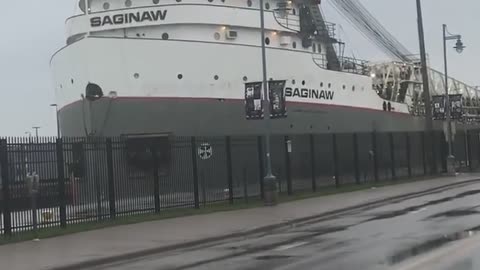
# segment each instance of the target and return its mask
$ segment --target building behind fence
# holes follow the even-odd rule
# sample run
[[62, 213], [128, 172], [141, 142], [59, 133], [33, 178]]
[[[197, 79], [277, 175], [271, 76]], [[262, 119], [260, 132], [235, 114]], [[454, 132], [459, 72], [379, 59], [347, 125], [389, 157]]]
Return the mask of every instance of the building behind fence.
[[[173, 208], [199, 208], [214, 202], [225, 201], [232, 203], [238, 198], [261, 197], [263, 193], [262, 179], [264, 175], [263, 137], [143, 137], [88, 138], [9, 138], [0, 140], [0, 162], [1, 176], [0, 187], [1, 233], [8, 235], [33, 229], [31, 199], [26, 181], [27, 174], [36, 173], [41, 178], [37, 199], [39, 227], [65, 227], [73, 223], [97, 221], [139, 213], [161, 213], [162, 209]], [[428, 134], [417, 132], [410, 133], [310, 134], [309, 135], [272, 136], [272, 156], [273, 170], [279, 181], [279, 191], [291, 195], [297, 192], [313, 192], [329, 186], [339, 187], [346, 184], [360, 184], [435, 174], [445, 171], [446, 144], [443, 134], [439, 132]], [[471, 131], [457, 134], [454, 147], [458, 165], [472, 169], [480, 165], [479, 131]]]

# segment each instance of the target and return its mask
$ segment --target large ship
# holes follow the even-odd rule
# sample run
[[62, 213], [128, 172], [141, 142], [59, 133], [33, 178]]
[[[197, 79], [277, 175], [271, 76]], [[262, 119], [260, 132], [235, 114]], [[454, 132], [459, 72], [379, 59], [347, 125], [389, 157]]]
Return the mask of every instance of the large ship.
[[[265, 40], [261, 40], [260, 0], [82, 0], [76, 4], [78, 13], [66, 20], [67, 44], [53, 55], [51, 62], [61, 131], [64, 136], [83, 136], [87, 135], [108, 136], [136, 134], [210, 135], [237, 135], [258, 134], [264, 131], [264, 121], [246, 119], [246, 84], [262, 81], [262, 58], [261, 41], [266, 45], [267, 80], [284, 82], [282, 92], [286, 101], [286, 116], [270, 122], [271, 132], [279, 134], [386, 131], [412, 131], [425, 129], [424, 107], [419, 64], [415, 61], [373, 64], [344, 56], [341, 52], [342, 42], [335, 37], [335, 25], [326, 21], [318, 1], [304, 0], [264, 0]], [[471, 87], [452, 79], [451, 93], [459, 93], [464, 106], [475, 113], [477, 104], [476, 94]], [[432, 94], [440, 94], [442, 74], [430, 70]], [[441, 128], [441, 123], [434, 122], [435, 128]]]

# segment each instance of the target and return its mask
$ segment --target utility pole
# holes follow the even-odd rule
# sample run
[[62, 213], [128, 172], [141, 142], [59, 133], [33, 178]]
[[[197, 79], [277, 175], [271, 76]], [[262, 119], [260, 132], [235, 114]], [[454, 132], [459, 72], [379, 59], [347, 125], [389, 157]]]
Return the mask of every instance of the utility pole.
[[421, 0], [416, 0], [417, 7], [418, 27], [419, 40], [421, 61], [421, 70], [423, 86], [424, 107], [425, 111], [425, 130], [427, 142], [429, 142], [427, 148], [427, 162], [431, 165], [430, 168], [435, 171], [436, 165], [435, 161], [430, 153], [433, 153], [434, 148], [433, 131], [433, 122], [430, 91], [429, 82], [427, 61], [426, 54], [425, 42], [423, 20], [422, 8], [421, 4]]
[[264, 200], [266, 205], [272, 206], [277, 204], [277, 181], [275, 176], [273, 175], [272, 170], [270, 136], [271, 138], [270, 121], [270, 107], [269, 94], [267, 82], [267, 68], [266, 59], [265, 36], [264, 8], [264, 0], [259, 0], [260, 10], [260, 21], [262, 62], [262, 76], [264, 95], [263, 101], [264, 105], [265, 138], [266, 174], [263, 180], [264, 182]]
[[35, 130], [36, 140], [38, 144], [39, 135], [38, 132], [41, 127], [37, 126], [33, 126], [35, 127], [31, 127]]

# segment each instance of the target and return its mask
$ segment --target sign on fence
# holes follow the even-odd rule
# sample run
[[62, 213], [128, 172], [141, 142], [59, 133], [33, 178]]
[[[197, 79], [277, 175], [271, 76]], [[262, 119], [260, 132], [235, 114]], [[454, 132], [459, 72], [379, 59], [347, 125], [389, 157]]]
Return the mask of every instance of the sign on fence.
[[198, 155], [202, 160], [206, 160], [211, 158], [213, 155], [213, 150], [212, 146], [208, 143], [202, 143], [198, 148]]

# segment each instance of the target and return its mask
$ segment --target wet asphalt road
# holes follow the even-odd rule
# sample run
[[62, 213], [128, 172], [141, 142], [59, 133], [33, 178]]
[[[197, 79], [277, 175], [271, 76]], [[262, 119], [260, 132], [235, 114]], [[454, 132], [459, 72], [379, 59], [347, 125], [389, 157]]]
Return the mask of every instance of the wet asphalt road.
[[[480, 184], [451, 189], [370, 209], [365, 209], [326, 220], [312, 221], [258, 235], [158, 254], [130, 261], [122, 262], [95, 268], [99, 270], [140, 269], [150, 270], [177, 269], [277, 269], [281, 270], [320, 269], [406, 269], [404, 265], [436, 252], [480, 235]], [[480, 259], [475, 259], [475, 255], [480, 254], [480, 246], [472, 246], [460, 256], [442, 256], [441, 268], [465, 270], [480, 269]], [[432, 269], [440, 269], [437, 265]], [[425, 264], [420, 268], [425, 270]]]

